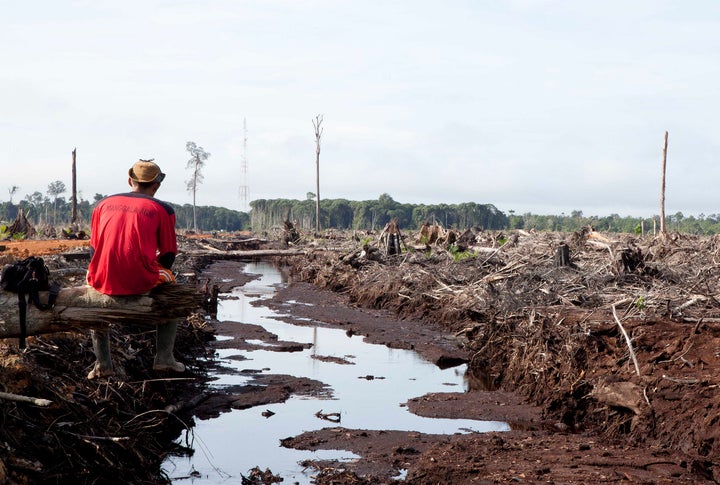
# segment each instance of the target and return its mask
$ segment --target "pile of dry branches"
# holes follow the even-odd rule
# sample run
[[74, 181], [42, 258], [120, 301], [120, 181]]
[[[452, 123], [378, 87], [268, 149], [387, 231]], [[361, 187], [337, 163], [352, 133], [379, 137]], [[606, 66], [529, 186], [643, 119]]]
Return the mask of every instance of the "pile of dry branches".
[[[531, 233], [520, 231], [511, 233], [479, 232], [461, 253], [453, 246], [411, 244], [411, 250], [396, 256], [369, 257], [368, 248], [350, 248], [336, 257], [316, 255], [309, 265], [304, 259], [294, 270], [301, 279], [348, 292], [357, 304], [394, 309], [402, 316], [415, 317], [436, 309], [442, 311], [442, 322], [452, 328], [471, 322], [485, 322], [490, 318], [507, 318], [522, 310], [560, 306], [567, 312], [596, 310], [610, 311], [614, 305], [619, 311], [639, 316], [660, 315], [679, 319], [720, 318], [720, 304], [716, 296], [718, 292], [720, 238], [677, 235], [663, 238], [658, 237], [604, 236], [588, 230], [573, 234], [549, 233]], [[557, 266], [557, 250], [562, 245], [569, 246], [570, 265]]]
[[[111, 333], [114, 363], [119, 376], [90, 382], [85, 378], [94, 360], [89, 338], [71, 334], [32, 338], [27, 349], [21, 352], [13, 345], [0, 346], [0, 369], [4, 390], [11, 395], [30, 396], [44, 400], [30, 403], [12, 399], [0, 399], [0, 415], [3, 425], [0, 429], [0, 477], [15, 483], [169, 483], [161, 470], [161, 464], [168, 451], [174, 448], [179, 454], [190, 451], [173, 443], [182, 430], [192, 426], [192, 419], [178, 410], [177, 402], [186, 399], [185, 395], [197, 393], [197, 385], [192, 373], [181, 378], [151, 374], [154, 351], [154, 333], [146, 327], [112, 327]], [[201, 352], [208, 337], [201, 328], [189, 323], [180, 326], [176, 350], [179, 356]]]
[[293, 269], [296, 277], [348, 294], [357, 305], [392, 310], [400, 317], [441, 323], [458, 337], [473, 354], [468, 371], [480, 375], [484, 387], [519, 391], [555, 414], [565, 425], [574, 426], [592, 411], [586, 399], [595, 384], [585, 374], [598, 356], [606, 355], [627, 381], [641, 374], [633, 348], [643, 334], [642, 324], [658, 320], [681, 323], [720, 322], [720, 271], [720, 238], [682, 235], [634, 237], [630, 235], [603, 235], [588, 228], [573, 234], [524, 232], [476, 232], [451, 235], [447, 232], [427, 230], [422, 234], [408, 234], [410, 250], [390, 257], [370, 248], [350, 248], [344, 253], [318, 255], [308, 264], [307, 259]]

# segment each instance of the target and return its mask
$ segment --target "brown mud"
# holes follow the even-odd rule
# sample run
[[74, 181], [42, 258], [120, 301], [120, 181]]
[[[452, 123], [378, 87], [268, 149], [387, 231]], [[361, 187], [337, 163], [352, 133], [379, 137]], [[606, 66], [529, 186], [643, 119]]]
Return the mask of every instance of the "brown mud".
[[[333, 426], [284, 440], [282, 445], [302, 449], [345, 449], [363, 457], [354, 463], [306, 462], [318, 470], [317, 483], [397, 483], [393, 478], [404, 472], [404, 483], [717, 483], [720, 445], [720, 368], [719, 238], [679, 236], [656, 237], [603, 236], [588, 230], [579, 234], [476, 233], [468, 247], [416, 244], [409, 253], [388, 257], [350, 240], [308, 244], [306, 257], [278, 258], [288, 269], [292, 283], [267, 304], [282, 308], [297, 325], [311, 318], [392, 347], [415, 350], [441, 367], [468, 362], [468, 393], [437, 393], [414, 398], [405, 403], [411, 411], [425, 416], [501, 420], [511, 423], [513, 431], [500, 433], [441, 435], [387, 431], [352, 430]], [[230, 409], [280, 402], [291, 394], [322, 395], [332, 392], [319, 382], [287, 376], [257, 376], [257, 380], [220, 395], [205, 389], [208, 369], [199, 359], [213, 354], [215, 322], [202, 312], [188, 319], [178, 338], [177, 355], [190, 364], [189, 380], [174, 380], [151, 373], [152, 333], [144, 329], [113, 330], [114, 356], [124, 376], [93, 383], [84, 378], [94, 358], [86, 335], [56, 335], [29, 339], [29, 350], [20, 353], [12, 344], [2, 347], [4, 390], [55, 400], [49, 409], [2, 401], [1, 474], [13, 483], [63, 483], [75, 472], [75, 483], [91, 483], [112, 468], [113, 477], [135, 483], [164, 483], [158, 465], [171, 450], [174, 438], [196, 418], [210, 417]], [[179, 272], [200, 282], [206, 279], [229, 288], [245, 280], [237, 275], [242, 263], [216, 262], [208, 257], [178, 261]], [[292, 351], [296, 342], [277, 342], [262, 329], [249, 326], [234, 337], [233, 345], [260, 338], [277, 345], [277, 351]], [[558, 265], [556, 250], [563, 243], [569, 244], [572, 265]], [[182, 240], [181, 248], [198, 249], [214, 240]], [[193, 412], [172, 412], [179, 403], [192, 403]], [[75, 264], [58, 258], [50, 269], [62, 269]]]
[[[490, 391], [486, 369], [480, 369], [481, 379], [468, 374], [470, 393], [434, 393], [409, 400], [406, 404], [411, 412], [428, 417], [503, 421], [511, 424], [512, 432], [446, 436], [396, 431], [351, 430], [340, 427], [327, 428], [283, 440], [283, 446], [307, 450], [329, 449], [350, 450], [364, 458], [355, 463], [325, 461], [306, 462], [321, 471], [316, 483], [398, 483], [396, 477], [401, 470], [407, 470], [406, 483], [501, 483], [510, 481], [572, 483], [614, 483], [638, 481], [642, 483], [698, 483], [708, 479], [704, 471], [692, 469], [692, 458], [683, 452], [669, 450], [663, 445], [646, 447], [642, 442], [613, 438], [592, 429], [569, 430], [557, 413], [552, 413], [518, 393], [499, 390]], [[293, 283], [266, 303], [291, 314], [285, 321], [306, 325], [308, 318], [332, 324], [354, 334], [365, 335], [368, 341], [396, 348], [414, 349], [429, 360], [439, 363], [450, 359], [471, 359], [470, 353], [462, 353], [456, 338], [431, 323], [393, 319], [387, 311], [353, 307], [348, 297], [303, 283]]]
[[[443, 437], [418, 453], [408, 455], [404, 447], [384, 446], [354, 430], [335, 430], [305, 434], [284, 443], [293, 447], [351, 449], [367, 459], [407, 470], [406, 483], [486, 483], [511, 481], [573, 483], [715, 483], [720, 477], [718, 467], [720, 404], [718, 400], [720, 331], [718, 239], [676, 235], [661, 237], [602, 236], [590, 230], [575, 234], [477, 234], [474, 240], [479, 256], [463, 259], [434, 247], [397, 257], [371, 258], [359, 250], [314, 255], [293, 265], [292, 277], [341, 293], [350, 305], [390, 312], [406, 327], [408, 321], [422, 321], [425, 329], [443, 327], [442, 335], [457, 337], [468, 354], [470, 391], [460, 400], [448, 395], [423, 396], [408, 403], [414, 411], [430, 416], [492, 418], [492, 407], [485, 408], [489, 389], [512, 393], [513, 404], [534, 406], [536, 410], [505, 414], [514, 432]], [[319, 483], [352, 483], [349, 477], [370, 483], [388, 481], [388, 474], [368, 477], [365, 460], [358, 464], [318, 464], [319, 468], [345, 471], [321, 473]], [[569, 243], [572, 263], [559, 266], [556, 249]], [[382, 323], [376, 331], [362, 330], [388, 343], [391, 326]], [[422, 347], [405, 332], [399, 345]]]

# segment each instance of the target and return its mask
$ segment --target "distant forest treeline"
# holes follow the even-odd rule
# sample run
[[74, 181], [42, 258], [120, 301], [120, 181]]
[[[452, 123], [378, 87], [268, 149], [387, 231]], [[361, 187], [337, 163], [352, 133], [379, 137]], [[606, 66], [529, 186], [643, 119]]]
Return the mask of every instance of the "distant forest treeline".
[[[384, 193], [377, 200], [361, 201], [350, 201], [343, 199], [320, 200], [321, 228], [372, 230], [382, 229], [392, 218], [397, 217], [401, 228], [417, 229], [425, 222], [431, 223], [436, 222], [446, 228], [462, 229], [476, 227], [491, 230], [516, 229], [547, 231], [574, 232], [590, 225], [599, 231], [642, 234], [659, 230], [659, 215], [654, 218], [624, 217], [614, 214], [605, 217], [591, 216], [587, 217], [580, 211], [572, 211], [570, 215], [538, 215], [530, 213], [519, 215], [510, 210], [507, 215], [491, 204], [464, 203], [458, 204], [405, 204], [394, 201], [390, 195]], [[308, 199], [303, 201], [282, 199], [256, 200], [250, 203], [251, 209], [250, 215], [252, 227], [258, 229], [279, 225], [287, 218], [306, 231], [315, 228], [315, 203], [309, 193]], [[666, 217], [667, 231], [710, 235], [720, 233], [720, 214], [693, 216], [686, 217], [680, 212]]]
[[[590, 225], [601, 232], [652, 233], [655, 221], [659, 229], [659, 217], [652, 218], [622, 217], [616, 214], [603, 217], [593, 216], [587, 217], [580, 211], [573, 211], [569, 214], [547, 215], [504, 213], [491, 204], [464, 203], [458, 204], [408, 204], [396, 202], [389, 194], [382, 194], [377, 200], [353, 201], [342, 199], [320, 200], [321, 228], [368, 230], [379, 230], [393, 218], [398, 218], [401, 229], [416, 230], [425, 222], [436, 222], [446, 228], [464, 229], [471, 227], [479, 227], [490, 230], [514, 229], [573, 232]], [[315, 227], [315, 203], [310, 193], [307, 200], [277, 199], [261, 199], [250, 202], [250, 213], [212, 206], [198, 206], [198, 227], [204, 231], [228, 231], [249, 230], [262, 231], [281, 226], [287, 218], [300, 229], [311, 232]], [[37, 192], [15, 203], [8, 201], [0, 203], [0, 220], [12, 223], [21, 207], [31, 223], [38, 227], [50, 226], [67, 227], [71, 220], [71, 201], [63, 197], [50, 197]], [[680, 211], [666, 217], [667, 230], [675, 232], [710, 235], [720, 233], [720, 214], [716, 214], [685, 217]], [[193, 209], [191, 204], [170, 204], [175, 208], [178, 230], [190, 230], [193, 226]], [[97, 193], [92, 201], [80, 199], [78, 203], [78, 221], [81, 227], [88, 227], [92, 209], [104, 196]]]
[[[478, 226], [488, 229], [501, 229], [508, 226], [508, 217], [491, 204], [464, 203], [455, 205], [439, 204], [441, 205], [404, 204], [394, 201], [390, 195], [382, 194], [377, 200], [359, 201], [351, 201], [343, 199], [328, 199], [320, 201], [320, 228], [368, 230], [381, 229], [393, 218], [397, 218], [401, 228], [419, 228], [423, 223], [436, 221], [444, 227], [460, 227], [464, 228]], [[285, 219], [289, 219], [302, 229], [310, 230], [315, 227], [315, 201], [309, 197], [304, 201], [286, 199], [256, 200], [250, 203], [251, 226], [255, 229], [262, 229], [282, 224]]]
[[[0, 219], [6, 223], [14, 221], [20, 208], [31, 223], [37, 227], [54, 226], [59, 228], [69, 226], [72, 218], [72, 202], [60, 196], [55, 201], [36, 192], [33, 197], [29, 196], [15, 204], [11, 202], [0, 203]], [[249, 217], [247, 213], [233, 210], [222, 207], [206, 206], [197, 206], [198, 225], [204, 230], [214, 230], [237, 231], [249, 228]], [[80, 199], [77, 204], [77, 219], [80, 226], [85, 228], [89, 227], [92, 209], [104, 196], [100, 194], [96, 194], [93, 201]], [[190, 230], [193, 226], [193, 208], [191, 204], [181, 205], [170, 203], [176, 214], [177, 228], [181, 230]]]

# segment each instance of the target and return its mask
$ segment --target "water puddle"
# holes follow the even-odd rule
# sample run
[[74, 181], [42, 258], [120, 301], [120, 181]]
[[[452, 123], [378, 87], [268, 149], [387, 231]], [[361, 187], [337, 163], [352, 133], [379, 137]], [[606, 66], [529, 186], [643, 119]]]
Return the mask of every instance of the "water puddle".
[[[285, 479], [286, 483], [311, 483], [312, 470], [303, 470], [298, 462], [309, 459], [356, 459], [354, 454], [335, 450], [311, 452], [282, 448], [279, 443], [281, 439], [309, 431], [334, 426], [332, 422], [318, 418], [315, 413], [337, 413], [342, 427], [354, 429], [401, 430], [443, 434], [510, 430], [505, 422], [425, 418], [414, 415], [400, 405], [409, 399], [431, 392], [465, 392], [463, 377], [465, 366], [442, 370], [411, 351], [391, 349], [384, 346], [364, 343], [361, 336], [348, 337], [343, 330], [322, 327], [321, 321], [312, 326], [298, 326], [279, 321], [279, 314], [263, 306], [253, 306], [250, 302], [271, 297], [282, 280], [278, 270], [266, 263], [249, 263], [244, 270], [249, 273], [262, 274], [261, 278], [233, 290], [231, 299], [221, 299], [217, 319], [223, 321], [218, 332], [222, 338], [222, 325], [256, 324], [277, 335], [279, 340], [313, 344], [302, 352], [276, 352], [265, 350], [240, 351], [236, 349], [220, 349], [217, 354], [224, 364], [238, 373], [216, 375], [214, 386], [243, 385], [253, 378], [242, 370], [260, 371], [264, 374], [286, 374], [320, 380], [332, 389], [332, 399], [292, 398], [283, 403], [232, 411], [210, 420], [198, 421], [193, 431], [195, 455], [188, 458], [172, 457], [163, 467], [175, 483], [211, 484], [238, 483], [241, 474], [247, 476], [250, 469], [257, 466], [262, 470], [268, 468]], [[333, 357], [335, 362], [319, 360], [312, 356]], [[248, 360], [230, 359], [240, 354]], [[179, 438], [184, 444], [187, 435]], [[273, 413], [268, 419], [266, 411]]]

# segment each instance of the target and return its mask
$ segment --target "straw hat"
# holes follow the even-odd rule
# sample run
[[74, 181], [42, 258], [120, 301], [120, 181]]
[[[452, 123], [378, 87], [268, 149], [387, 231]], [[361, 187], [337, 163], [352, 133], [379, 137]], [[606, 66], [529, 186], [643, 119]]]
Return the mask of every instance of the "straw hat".
[[145, 160], [141, 159], [134, 164], [132, 168], [128, 170], [129, 177], [136, 182], [144, 183], [155, 182], [160, 183], [165, 179], [165, 174], [161, 172], [161, 170], [159, 166], [152, 161], [155, 159]]

